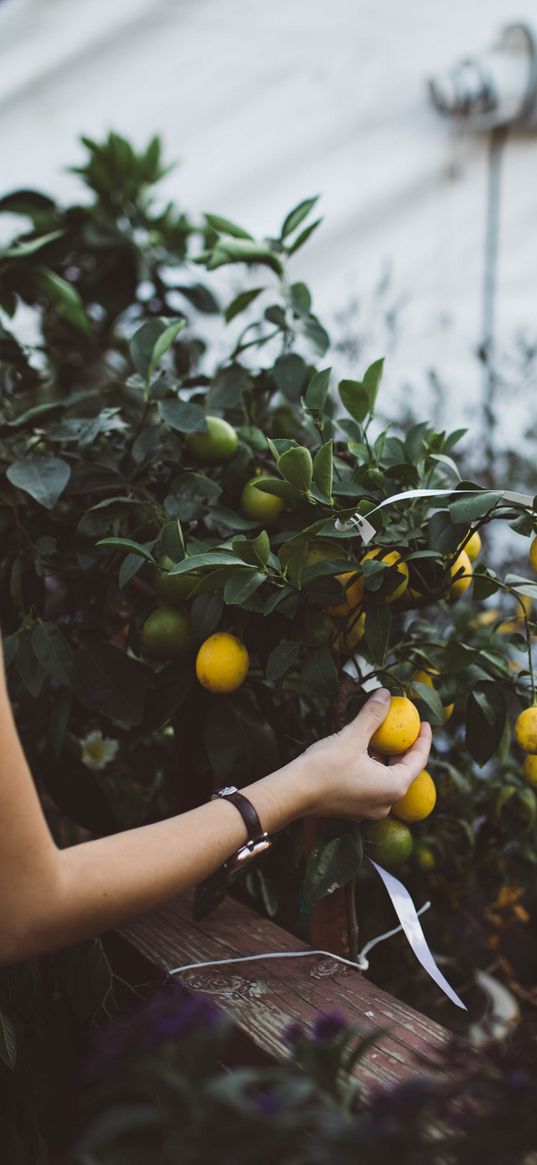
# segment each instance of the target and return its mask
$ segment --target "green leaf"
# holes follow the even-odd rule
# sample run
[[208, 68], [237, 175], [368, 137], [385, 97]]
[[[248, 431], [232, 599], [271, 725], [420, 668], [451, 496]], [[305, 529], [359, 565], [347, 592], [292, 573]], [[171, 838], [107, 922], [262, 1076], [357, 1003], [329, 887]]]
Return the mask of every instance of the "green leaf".
[[302, 201], [289, 212], [283, 223], [280, 236], [282, 240], [286, 239], [288, 235], [298, 228], [319, 200], [319, 195], [308, 198]]
[[225, 550], [216, 550], [193, 555], [189, 555], [187, 558], [170, 569], [170, 575], [181, 574], [187, 572], [193, 572], [208, 566], [232, 566], [244, 568], [244, 562], [237, 555]]
[[169, 427], [182, 433], [203, 432], [207, 430], [206, 414], [202, 408], [197, 404], [176, 399], [166, 399], [159, 402], [159, 410], [161, 418]]
[[215, 481], [203, 474], [192, 471], [187, 471], [174, 479], [164, 500], [164, 508], [169, 516], [177, 518], [185, 522], [199, 517], [204, 513], [206, 506], [206, 499], [218, 497], [222, 491], [221, 486]]
[[330, 500], [332, 495], [333, 473], [333, 442], [330, 440], [320, 447], [315, 456], [313, 463], [313, 480], [323, 495]]
[[11, 429], [19, 429], [41, 417], [54, 411], [65, 408], [64, 402], [60, 401], [56, 401], [37, 405], [27, 410], [18, 416], [15, 420], [5, 422]]
[[125, 652], [106, 643], [86, 641], [75, 656], [75, 688], [78, 698], [85, 707], [102, 715], [113, 722], [126, 727], [133, 727], [142, 723], [146, 694], [154, 682], [152, 672], [141, 663], [131, 657]]
[[237, 573], [225, 583], [224, 590], [224, 600], [227, 605], [240, 605], [248, 599], [262, 584], [267, 579], [263, 572], [252, 570], [244, 566], [241, 571]]
[[230, 303], [224, 313], [224, 317], [227, 323], [231, 322], [234, 318], [248, 308], [254, 301], [266, 288], [258, 287], [239, 293]]
[[339, 384], [338, 389], [340, 398], [343, 405], [349, 414], [356, 420], [362, 423], [370, 411], [370, 404], [369, 395], [365, 386], [362, 382], [351, 380], [342, 380]]
[[505, 697], [501, 686], [491, 683], [484, 683], [476, 687], [469, 693], [466, 705], [465, 731], [466, 737], [466, 744], [471, 755], [478, 765], [482, 766], [494, 756], [500, 745], [506, 721], [506, 710]]
[[211, 408], [226, 409], [239, 405], [243, 394], [253, 382], [249, 371], [237, 362], [220, 368], [210, 385], [208, 395], [208, 403]]
[[365, 623], [365, 638], [372, 662], [378, 666], [383, 666], [384, 664], [389, 643], [392, 620], [392, 615], [388, 605], [373, 605], [368, 608]]
[[46, 509], [52, 510], [55, 506], [63, 492], [70, 478], [71, 472], [69, 465], [62, 459], [50, 457], [28, 457], [10, 465], [6, 471], [7, 478], [13, 485], [27, 493]]
[[292, 309], [295, 314], [300, 317], [305, 317], [310, 314], [312, 303], [312, 298], [309, 289], [305, 283], [301, 282], [296, 282], [289, 289], [289, 301]]
[[374, 410], [383, 372], [384, 362], [384, 357], [376, 361], [369, 366], [364, 376], [363, 384], [368, 396], [369, 402], [369, 407], [370, 411]]
[[[173, 341], [177, 333], [173, 334], [174, 327], [178, 331], [185, 326], [185, 320], [172, 321], [164, 317], [157, 317], [143, 323], [137, 330], [132, 337], [129, 345], [131, 357], [137, 371], [146, 385], [150, 381], [152, 373], [158, 361]], [[159, 342], [162, 336], [165, 345], [163, 352], [159, 348]], [[155, 356], [158, 356], [155, 364]]]
[[96, 542], [96, 546], [110, 546], [118, 549], [122, 549], [140, 557], [153, 564], [156, 562], [154, 556], [146, 546], [130, 539], [119, 537], [107, 537]]
[[282, 263], [276, 254], [267, 246], [245, 238], [226, 240], [220, 239], [213, 251], [207, 265], [210, 271], [226, 264], [243, 262], [250, 265], [260, 264], [268, 266], [279, 275], [283, 274]]
[[0, 1010], [0, 1061], [12, 1072], [16, 1066], [18, 1051], [18, 1046], [16, 1029], [13, 1020], [4, 1010]]
[[444, 724], [444, 709], [439, 695], [437, 691], [426, 684], [420, 682], [412, 681], [412, 698], [416, 698], [423, 703], [432, 715], [432, 723], [440, 725]]
[[204, 314], [218, 314], [220, 310], [220, 305], [210, 289], [202, 283], [197, 283], [189, 285], [176, 285], [173, 290], [183, 295], [194, 307], [197, 310]]
[[332, 368], [327, 368], [316, 373], [308, 385], [305, 395], [305, 401], [306, 405], [309, 409], [316, 410], [323, 413], [329, 389]]
[[172, 345], [180, 331], [186, 326], [186, 322], [183, 318], [169, 325], [162, 333], [154, 346], [147, 374], [147, 380], [150, 381], [160, 362], [165, 354]]
[[61, 684], [70, 687], [74, 681], [74, 656], [71, 648], [62, 631], [54, 624], [39, 620], [32, 629], [31, 636], [32, 647], [36, 658], [46, 673]]
[[232, 545], [233, 551], [247, 564], [256, 567], [260, 565], [265, 566], [268, 562], [270, 555], [270, 540], [266, 531], [262, 531], [256, 538], [249, 540], [243, 537], [237, 538], [233, 540]]
[[515, 574], [507, 574], [505, 578], [505, 583], [513, 588], [518, 594], [537, 599], [537, 581], [529, 580]]
[[501, 499], [502, 495], [500, 491], [481, 491], [477, 495], [462, 498], [449, 505], [448, 509], [453, 523], [458, 523], [468, 525], [472, 522], [486, 515], [497, 506]]
[[17, 634], [4, 637], [2, 643], [4, 660], [4, 664], [6, 671], [14, 661], [19, 647], [19, 638]]
[[134, 554], [127, 554], [121, 564], [118, 576], [118, 585], [121, 590], [133, 579], [143, 566], [144, 560], [140, 557]]
[[274, 477], [260, 477], [255, 480], [255, 488], [263, 492], [273, 494], [291, 501], [296, 501], [300, 496], [300, 491], [288, 482]]
[[300, 644], [295, 641], [289, 640], [283, 640], [273, 648], [268, 658], [265, 670], [265, 675], [268, 682], [275, 682], [288, 672], [298, 658], [300, 653]]
[[175, 563], [182, 561], [185, 557], [186, 552], [185, 547], [184, 537], [180, 521], [176, 518], [165, 525], [161, 531], [160, 539], [164, 553], [168, 555]]
[[304, 245], [313, 233], [322, 222], [322, 218], [319, 218], [305, 228], [303, 232], [298, 236], [296, 238], [291, 245], [287, 247], [287, 252], [288, 256], [292, 256], [296, 251]]
[[92, 332], [92, 326], [79, 294], [71, 284], [51, 270], [43, 269], [37, 274], [37, 282], [45, 293], [51, 300], [59, 314], [63, 316], [67, 321], [84, 334], [89, 336]]
[[294, 402], [299, 400], [305, 389], [308, 378], [308, 368], [304, 360], [296, 354], [290, 353], [278, 357], [271, 371], [271, 376], [280, 391], [289, 401]]
[[196, 638], [201, 642], [213, 633], [218, 626], [223, 612], [224, 606], [222, 598], [219, 594], [199, 594], [194, 598], [191, 608], [190, 615], [192, 627]]
[[278, 461], [278, 468], [284, 478], [300, 492], [307, 493], [311, 484], [313, 472], [313, 464], [310, 450], [303, 446], [297, 446], [282, 454]]
[[252, 240], [254, 237], [241, 227], [224, 217], [217, 215], [206, 213], [205, 218], [208, 224], [211, 228], [219, 233], [223, 233], [238, 239]]
[[24, 242], [16, 243], [11, 246], [7, 249], [0, 252], [0, 261], [7, 259], [23, 259], [31, 256], [51, 243], [62, 236], [64, 232], [60, 230], [57, 230], [43, 235], [38, 238]]
[[[499, 588], [499, 582], [494, 572], [484, 567], [479, 567], [474, 571], [473, 578], [473, 596], [476, 601], [481, 602], [497, 592]], [[537, 587], [535, 587], [535, 597], [537, 597]]]
[[348, 883], [356, 874], [361, 866], [363, 854], [361, 836], [357, 833], [348, 833], [327, 842], [319, 843], [309, 851], [303, 888], [303, 898], [305, 906], [310, 906], [333, 890]]
[[330, 698], [336, 697], [338, 685], [337, 673], [330, 647], [326, 645], [322, 645], [307, 652], [301, 670], [301, 683], [307, 688], [320, 695]]

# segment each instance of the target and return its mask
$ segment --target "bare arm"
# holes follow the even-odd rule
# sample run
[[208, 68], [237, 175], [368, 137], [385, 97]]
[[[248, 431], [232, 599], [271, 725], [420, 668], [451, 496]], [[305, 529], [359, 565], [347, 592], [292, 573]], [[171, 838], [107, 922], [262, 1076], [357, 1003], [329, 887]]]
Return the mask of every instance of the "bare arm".
[[[217, 870], [247, 838], [241, 816], [232, 804], [218, 800], [167, 820], [62, 850], [57, 848], [48, 829], [14, 723], [0, 661], [0, 963], [9, 963], [66, 945], [108, 929], [190, 887]], [[264, 829], [272, 833], [306, 814], [382, 818], [426, 764], [430, 743], [430, 728], [424, 725], [419, 741], [400, 762], [388, 768], [368, 755], [369, 738], [384, 717], [387, 704], [373, 697], [355, 720], [341, 732], [313, 746], [295, 761], [243, 790], [256, 808]]]

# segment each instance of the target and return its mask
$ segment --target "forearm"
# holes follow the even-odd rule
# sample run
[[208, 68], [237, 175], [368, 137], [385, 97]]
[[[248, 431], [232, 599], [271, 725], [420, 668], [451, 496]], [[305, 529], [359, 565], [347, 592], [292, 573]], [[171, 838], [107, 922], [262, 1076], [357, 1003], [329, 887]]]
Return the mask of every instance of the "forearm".
[[[13, 938], [13, 957], [19, 959], [64, 946], [114, 927], [199, 882], [220, 868], [224, 862], [246, 839], [246, 830], [240, 814], [231, 803], [219, 799], [174, 818], [55, 852], [44, 869], [41, 885], [34, 884], [32, 896], [22, 903], [18, 893], [17, 914], [21, 921]], [[264, 829], [271, 834], [308, 811], [307, 765], [301, 759], [244, 790], [256, 809]], [[9, 951], [4, 953], [4, 961], [11, 961]]]

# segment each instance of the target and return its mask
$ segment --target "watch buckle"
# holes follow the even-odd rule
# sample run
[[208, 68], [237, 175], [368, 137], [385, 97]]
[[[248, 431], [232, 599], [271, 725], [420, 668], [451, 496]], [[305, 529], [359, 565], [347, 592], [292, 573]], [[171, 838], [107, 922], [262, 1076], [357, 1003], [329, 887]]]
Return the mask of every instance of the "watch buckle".
[[252, 859], [269, 849], [272, 843], [267, 833], [265, 833], [255, 840], [251, 840], [239, 848], [225, 864], [225, 869], [227, 873], [232, 873]]

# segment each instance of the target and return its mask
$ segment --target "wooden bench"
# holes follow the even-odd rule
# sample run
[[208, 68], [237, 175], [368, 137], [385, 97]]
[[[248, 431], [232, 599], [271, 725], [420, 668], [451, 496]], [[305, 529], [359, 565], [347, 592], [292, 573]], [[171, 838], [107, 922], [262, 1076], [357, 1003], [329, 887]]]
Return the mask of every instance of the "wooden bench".
[[[439, 1071], [438, 1057], [451, 1040], [450, 1032], [372, 984], [358, 971], [338, 963], [332, 958], [314, 955], [309, 958], [271, 960], [188, 971], [177, 977], [189, 991], [210, 995], [235, 1023], [240, 1046], [239, 1059], [244, 1063], [266, 1062], [267, 1057], [280, 1060], [289, 1055], [283, 1033], [291, 1021], [298, 1021], [310, 1028], [318, 1013], [339, 1010], [364, 1034], [384, 1029], [374, 1040], [357, 1072], [366, 1087], [405, 1080], [426, 1070]], [[162, 980], [172, 968], [191, 963], [260, 953], [309, 949], [288, 932], [232, 899], [227, 899], [212, 914], [201, 921], [192, 920], [192, 896], [186, 894], [132, 922], [110, 938], [109, 954], [118, 972], [135, 984], [156, 977]]]

